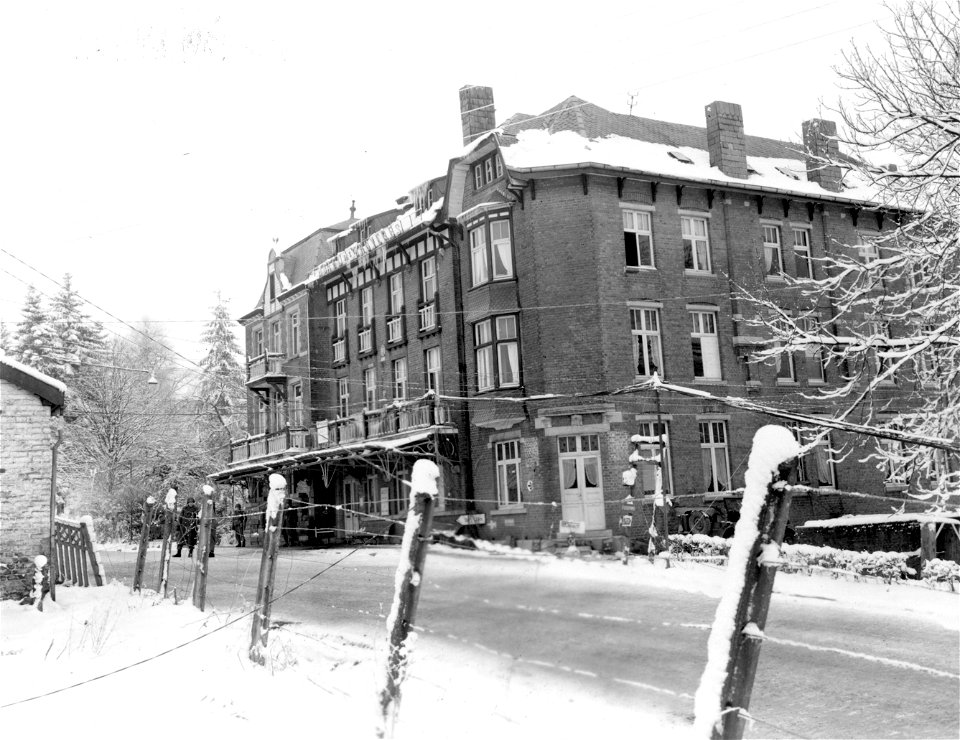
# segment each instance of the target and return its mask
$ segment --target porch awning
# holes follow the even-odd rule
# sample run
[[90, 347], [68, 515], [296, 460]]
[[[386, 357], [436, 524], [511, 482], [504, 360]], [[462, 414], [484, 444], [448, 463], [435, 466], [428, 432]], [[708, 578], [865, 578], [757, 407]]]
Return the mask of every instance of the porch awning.
[[404, 435], [387, 438], [360, 440], [342, 445], [293, 454], [260, 459], [219, 471], [207, 477], [214, 482], [227, 482], [268, 472], [280, 472], [297, 470], [319, 463], [350, 459], [361, 459], [372, 454], [398, 450], [418, 444], [432, 438], [435, 433], [439, 435], [449, 435], [456, 434], [456, 429], [448, 426], [438, 426], [419, 430]]

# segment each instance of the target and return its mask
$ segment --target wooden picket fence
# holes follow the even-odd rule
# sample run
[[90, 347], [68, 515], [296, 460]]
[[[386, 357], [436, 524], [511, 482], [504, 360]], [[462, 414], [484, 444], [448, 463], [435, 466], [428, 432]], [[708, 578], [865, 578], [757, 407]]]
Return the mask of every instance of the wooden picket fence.
[[[54, 531], [55, 558], [57, 573], [54, 582], [62, 582], [85, 587], [90, 585], [103, 586], [100, 568], [89, 531], [85, 522], [76, 522], [56, 517]], [[90, 570], [92, 570], [94, 583], [91, 585]]]

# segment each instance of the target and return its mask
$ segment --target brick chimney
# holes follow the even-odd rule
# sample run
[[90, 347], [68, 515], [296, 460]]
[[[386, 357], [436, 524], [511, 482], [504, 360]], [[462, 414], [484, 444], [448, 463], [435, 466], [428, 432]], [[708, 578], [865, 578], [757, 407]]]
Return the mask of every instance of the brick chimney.
[[836, 138], [837, 128], [835, 122], [821, 119], [811, 119], [802, 123], [803, 142], [807, 155], [806, 159], [807, 179], [818, 184], [827, 191], [840, 192], [841, 176], [841, 170], [839, 166], [823, 161], [836, 162], [839, 158], [839, 144]]
[[705, 107], [707, 138], [710, 165], [719, 167], [724, 174], [739, 179], [747, 179], [747, 170], [745, 141], [742, 112], [740, 104], [716, 101]]
[[491, 87], [467, 85], [459, 90], [463, 139], [464, 146], [468, 144], [480, 135], [495, 128], [495, 115], [493, 91]]

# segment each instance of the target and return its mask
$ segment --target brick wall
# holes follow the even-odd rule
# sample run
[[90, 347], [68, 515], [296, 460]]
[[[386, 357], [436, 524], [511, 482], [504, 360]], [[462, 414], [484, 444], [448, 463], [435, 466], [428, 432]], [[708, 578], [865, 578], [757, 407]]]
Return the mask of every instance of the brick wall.
[[3, 509], [0, 524], [0, 553], [4, 558], [17, 554], [32, 556], [46, 551], [49, 528], [53, 436], [50, 408], [42, 405], [38, 397], [14, 384], [0, 380], [0, 466], [4, 470], [0, 476], [0, 505]]

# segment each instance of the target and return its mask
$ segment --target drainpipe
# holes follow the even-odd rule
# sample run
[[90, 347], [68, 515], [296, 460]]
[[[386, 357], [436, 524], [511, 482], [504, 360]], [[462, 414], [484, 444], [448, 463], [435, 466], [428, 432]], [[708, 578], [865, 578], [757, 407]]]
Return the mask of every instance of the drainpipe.
[[57, 487], [56, 478], [58, 462], [58, 449], [62, 441], [62, 430], [58, 429], [56, 442], [52, 445], [52, 458], [49, 523], [48, 568], [48, 582], [51, 601], [56, 601], [55, 585], [58, 574], [58, 566], [56, 554], [55, 533], [55, 522], [57, 510]]

